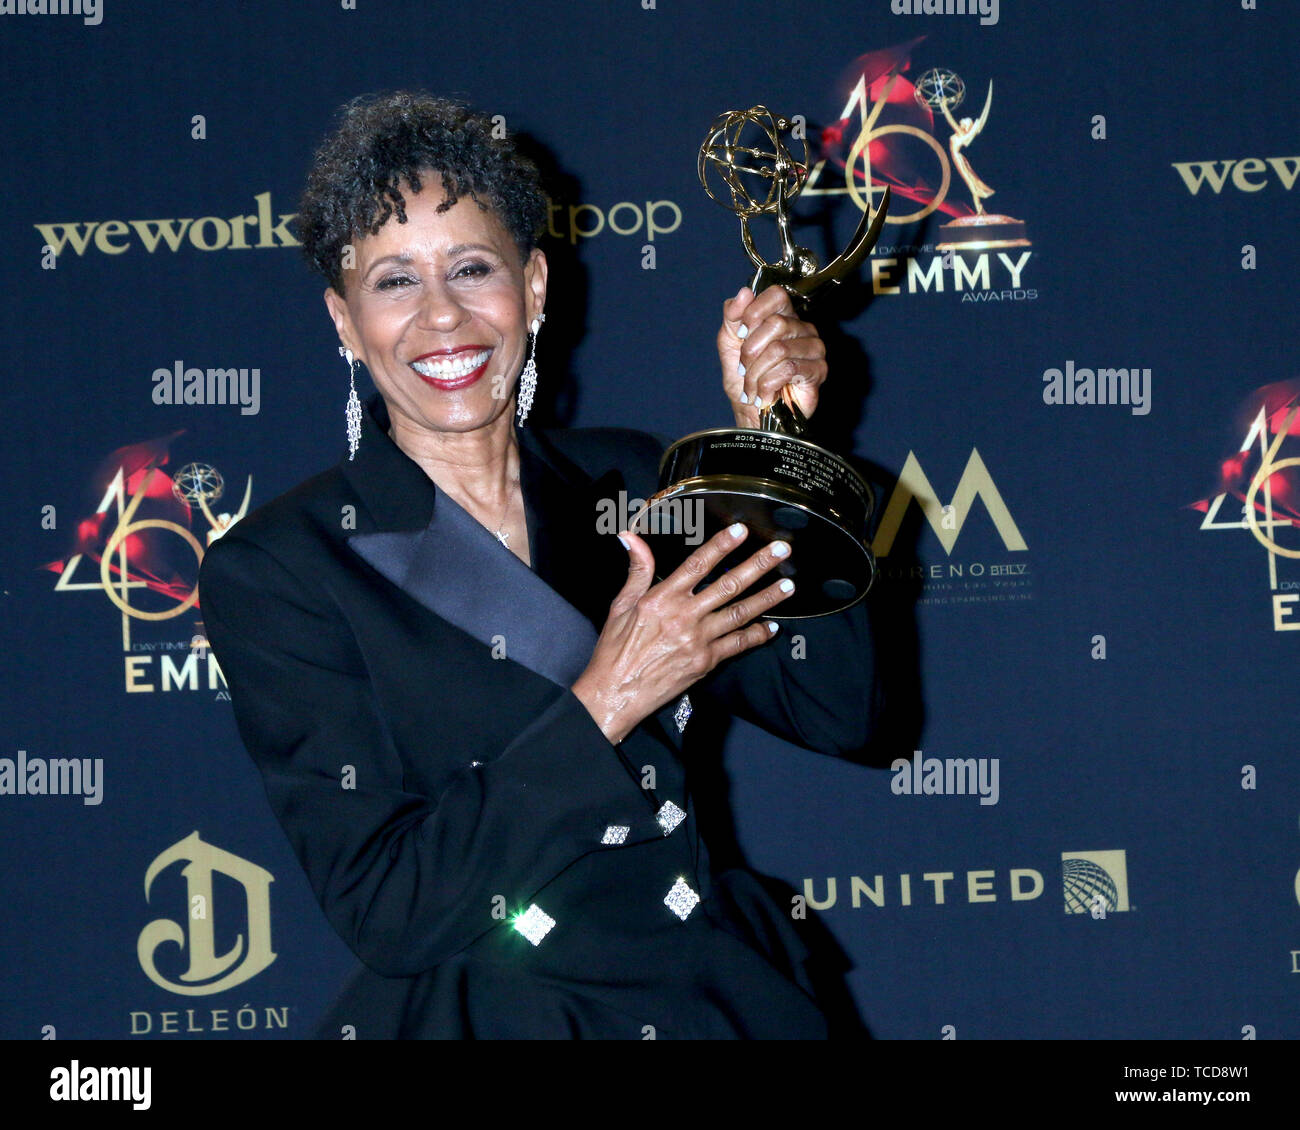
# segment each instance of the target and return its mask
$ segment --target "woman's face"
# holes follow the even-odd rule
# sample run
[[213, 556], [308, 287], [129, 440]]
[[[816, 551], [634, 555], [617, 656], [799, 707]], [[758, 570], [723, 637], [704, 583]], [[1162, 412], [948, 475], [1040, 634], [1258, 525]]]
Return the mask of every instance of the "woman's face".
[[344, 270], [346, 299], [329, 288], [325, 299], [341, 340], [366, 366], [387, 405], [396, 431], [468, 432], [494, 424], [512, 406], [515, 383], [525, 361], [528, 326], [544, 307], [547, 262], [540, 251], [534, 250], [526, 263], [499, 217], [464, 195], [446, 212], [436, 210], [445, 198], [439, 176], [423, 177], [424, 189], [415, 195], [403, 184], [407, 223], [390, 218], [377, 233], [355, 242], [355, 266]]

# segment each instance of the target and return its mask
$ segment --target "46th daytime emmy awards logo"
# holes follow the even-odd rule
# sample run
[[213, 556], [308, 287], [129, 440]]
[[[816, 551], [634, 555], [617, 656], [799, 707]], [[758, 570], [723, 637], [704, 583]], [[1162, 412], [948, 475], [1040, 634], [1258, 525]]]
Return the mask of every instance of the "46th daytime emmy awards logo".
[[1248, 533], [1266, 551], [1267, 577], [1272, 629], [1279, 632], [1300, 630], [1300, 495], [1300, 379], [1269, 385], [1257, 390], [1245, 403], [1240, 428], [1245, 433], [1238, 450], [1221, 464], [1218, 493], [1190, 505], [1204, 515], [1200, 530]]
[[[838, 120], [821, 131], [822, 157], [811, 169], [805, 189], [806, 195], [848, 195], [861, 210], [873, 212], [887, 186], [895, 199], [885, 224], [904, 231], [897, 241], [884, 236], [870, 261], [874, 294], [954, 293], [964, 302], [1019, 301], [1037, 299], [1038, 291], [1027, 282], [1034, 251], [1024, 221], [985, 207], [995, 192], [977, 173], [972, 153], [983, 140], [993, 106], [993, 85], [990, 79], [978, 116], [958, 115], [969, 98], [966, 82], [952, 70], [933, 66], [912, 82], [903, 74], [911, 68], [911, 52], [925, 37], [864, 55], [854, 62], [845, 85], [850, 88]], [[934, 243], [915, 242], [922, 225], [936, 211], [950, 218], [938, 227]]]
[[[150, 981], [167, 992], [187, 997], [208, 997], [243, 985], [276, 961], [271, 938], [270, 887], [275, 877], [260, 866], [205, 841], [196, 830], [155, 856], [144, 875], [144, 896], [149, 904], [174, 907], [176, 917], [158, 917], [146, 924], [137, 938], [137, 957], [141, 968]], [[243, 1000], [238, 1006], [130, 1011], [130, 1034], [134, 1036], [200, 1034], [288, 1028], [289, 1006], [255, 1007]], [[178, 876], [184, 879], [183, 893], [175, 881]]]
[[[125, 692], [138, 693], [205, 690], [226, 699], [225, 679], [209, 649], [198, 614], [197, 576], [206, 548], [247, 513], [251, 499], [252, 479], [248, 478], [238, 508], [233, 512], [218, 506], [226, 497], [226, 482], [218, 470], [207, 463], [190, 462], [169, 474], [170, 444], [183, 432], [165, 438], [125, 447], [113, 452], [94, 474], [91, 485], [100, 498], [96, 510], [77, 522], [74, 544], [66, 556], [44, 566], [57, 575], [55, 592], [99, 591], [120, 613]], [[178, 639], [173, 620], [182, 622], [189, 631]], [[194, 531], [200, 517], [202, 540]]]

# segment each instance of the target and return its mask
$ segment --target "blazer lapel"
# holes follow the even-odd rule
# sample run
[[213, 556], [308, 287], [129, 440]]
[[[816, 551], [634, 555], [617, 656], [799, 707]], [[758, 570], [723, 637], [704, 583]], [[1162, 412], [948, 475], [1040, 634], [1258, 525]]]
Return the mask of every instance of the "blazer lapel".
[[[627, 556], [615, 537], [597, 531], [598, 502], [617, 498], [627, 485], [617, 469], [594, 477], [571, 460], [544, 434], [527, 428], [519, 431], [521, 474], [533, 566], [529, 568], [449, 497], [437, 491], [428, 476], [388, 437], [389, 418], [378, 395], [367, 403], [358, 458], [341, 466], [366, 508], [370, 529], [348, 538], [350, 549], [424, 607], [490, 648], [503, 641], [506, 657], [558, 685], [569, 688], [588, 663], [611, 602], [627, 578]], [[682, 738], [673, 718], [676, 700], [649, 717], [624, 743], [629, 764], [639, 771], [648, 763], [656, 766], [658, 788], [645, 790], [647, 801], [656, 809], [663, 795], [686, 805], [686, 790], [679, 762], [659, 756], [660, 742], [680, 751]]]
[[394, 534], [352, 538], [352, 547], [421, 604], [491, 648], [504, 647], [504, 656], [565, 687], [570, 686], [589, 662], [597, 637], [589, 621], [446, 494], [437, 496], [432, 517], [424, 531], [415, 535]]
[[[449, 496], [437, 491], [422, 470], [399, 450], [387, 434], [387, 414], [376, 397], [363, 424], [362, 450], [370, 449], [371, 456], [360, 468], [346, 468], [370, 506], [377, 525], [391, 526], [348, 538], [350, 548], [419, 603], [491, 648], [503, 645], [504, 655], [561, 686], [569, 687], [588, 663], [610, 600], [607, 565], [601, 559], [609, 550], [595, 530], [596, 497], [605, 489], [607, 476], [596, 483], [527, 432], [521, 432], [521, 473], [534, 569], [530, 569]], [[432, 506], [422, 529], [392, 529], [419, 520], [420, 509]], [[387, 490], [375, 479], [388, 476]]]

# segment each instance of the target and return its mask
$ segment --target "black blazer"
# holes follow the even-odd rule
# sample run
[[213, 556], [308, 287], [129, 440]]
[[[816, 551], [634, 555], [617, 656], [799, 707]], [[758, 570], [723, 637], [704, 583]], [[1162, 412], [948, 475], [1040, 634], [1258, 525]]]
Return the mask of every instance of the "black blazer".
[[[320, 1034], [337, 1039], [344, 1024], [366, 1037], [612, 1037], [818, 1037], [827, 1031], [803, 965], [807, 952], [789, 915], [742, 869], [714, 875], [698, 831], [672, 703], [613, 747], [569, 688], [586, 665], [611, 601], [627, 577], [627, 555], [614, 537], [597, 533], [597, 500], [653, 493], [661, 446], [648, 435], [612, 429], [519, 433], [532, 570], [433, 484], [389, 438], [387, 412], [377, 396], [367, 407], [359, 453], [245, 517], [208, 550], [201, 572], [202, 611], [211, 645], [228, 682], [240, 734], [264, 778], [267, 794], [328, 918], [365, 967], [323, 1023]], [[800, 623], [808, 658], [793, 660], [785, 636], [724, 665], [690, 691], [695, 711], [728, 710], [806, 748], [839, 755], [865, 746], [872, 656], [862, 606], [834, 617]], [[532, 905], [555, 924], [534, 944], [514, 923]], [[663, 900], [676, 888], [684, 919]]]

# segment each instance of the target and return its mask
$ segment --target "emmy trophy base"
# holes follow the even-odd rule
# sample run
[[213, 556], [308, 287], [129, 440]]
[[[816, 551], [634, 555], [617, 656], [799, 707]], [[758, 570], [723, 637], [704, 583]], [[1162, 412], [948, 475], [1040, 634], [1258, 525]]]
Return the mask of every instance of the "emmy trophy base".
[[715, 429], [685, 437], [670, 447], [661, 464], [661, 482], [670, 484], [651, 497], [630, 528], [648, 541], [660, 579], [675, 570], [692, 552], [720, 530], [738, 521], [747, 525], [751, 535], [702, 582], [709, 583], [748, 558], [771, 540], [786, 540], [792, 547], [791, 555], [748, 591], [756, 592], [785, 576], [795, 581], [795, 593], [766, 614], [773, 619], [801, 619], [831, 614], [853, 605], [865, 595], [874, 579], [875, 563], [864, 538], [872, 504], [870, 489], [849, 463], [807, 441], [778, 433], [744, 429]]

